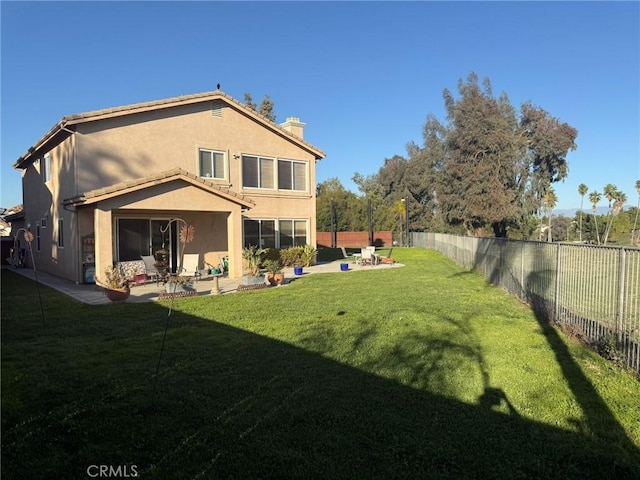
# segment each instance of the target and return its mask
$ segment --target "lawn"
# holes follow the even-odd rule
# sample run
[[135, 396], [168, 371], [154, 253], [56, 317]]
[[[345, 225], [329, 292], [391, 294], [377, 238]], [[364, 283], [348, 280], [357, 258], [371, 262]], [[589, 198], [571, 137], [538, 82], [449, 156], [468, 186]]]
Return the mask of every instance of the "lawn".
[[[10, 271], [2, 270], [2, 475], [8, 479], [87, 479], [102, 464], [143, 479], [370, 478], [637, 478], [640, 473], [640, 382], [537, 319], [531, 309], [435, 252], [418, 249], [394, 249], [394, 257], [407, 267], [359, 272], [306, 275], [283, 287], [218, 296], [176, 300], [170, 317], [166, 316], [170, 302], [85, 306], [42, 286], [43, 318], [34, 284]], [[169, 327], [157, 380], [155, 376], [167, 318]]]

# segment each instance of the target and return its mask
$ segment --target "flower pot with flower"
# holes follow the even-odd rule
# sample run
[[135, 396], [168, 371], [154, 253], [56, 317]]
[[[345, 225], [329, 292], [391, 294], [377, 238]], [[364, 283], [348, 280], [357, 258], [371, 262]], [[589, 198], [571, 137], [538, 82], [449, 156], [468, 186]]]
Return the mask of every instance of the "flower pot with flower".
[[118, 267], [110, 266], [105, 269], [104, 279], [100, 278], [96, 278], [96, 283], [102, 287], [107, 297], [113, 301], [124, 301], [130, 297], [129, 279], [122, 273]]

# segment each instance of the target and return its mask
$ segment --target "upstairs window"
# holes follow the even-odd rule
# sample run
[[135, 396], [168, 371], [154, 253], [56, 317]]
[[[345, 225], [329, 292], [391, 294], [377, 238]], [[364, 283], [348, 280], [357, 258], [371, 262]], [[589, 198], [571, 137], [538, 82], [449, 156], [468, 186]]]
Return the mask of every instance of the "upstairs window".
[[282, 190], [287, 190], [306, 191], [307, 189], [306, 172], [306, 164], [303, 162], [299, 162], [287, 160], [278, 160], [278, 188]]
[[270, 189], [274, 189], [274, 159], [256, 156], [242, 155], [242, 175], [243, 179], [242, 183], [243, 187]]
[[225, 168], [224, 153], [216, 151], [200, 149], [199, 153], [200, 171], [200, 177], [216, 179], [225, 179]]
[[50, 181], [51, 179], [51, 159], [49, 154], [46, 154], [43, 158], [41, 164], [41, 173], [43, 178], [43, 182], [46, 183]]

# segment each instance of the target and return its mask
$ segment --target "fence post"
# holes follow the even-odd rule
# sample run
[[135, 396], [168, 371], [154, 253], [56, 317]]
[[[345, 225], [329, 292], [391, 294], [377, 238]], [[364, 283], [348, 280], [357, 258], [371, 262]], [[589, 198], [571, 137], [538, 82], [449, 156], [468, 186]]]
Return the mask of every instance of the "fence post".
[[559, 297], [560, 289], [561, 265], [561, 244], [558, 243], [557, 247], [556, 258], [556, 280], [555, 284], [554, 305], [554, 316], [553, 321], [558, 322], [560, 317], [559, 313], [560, 307]]
[[622, 338], [624, 314], [625, 281], [626, 271], [626, 251], [623, 246], [620, 250], [620, 262], [618, 284], [618, 293], [619, 291], [617, 306], [617, 319], [616, 326], [618, 341], [622, 342], [623, 338]]
[[526, 246], [525, 241], [521, 240], [521, 261], [520, 284], [520, 298], [523, 300], [527, 300], [525, 285], [525, 272], [524, 274], [525, 266], [525, 254]]

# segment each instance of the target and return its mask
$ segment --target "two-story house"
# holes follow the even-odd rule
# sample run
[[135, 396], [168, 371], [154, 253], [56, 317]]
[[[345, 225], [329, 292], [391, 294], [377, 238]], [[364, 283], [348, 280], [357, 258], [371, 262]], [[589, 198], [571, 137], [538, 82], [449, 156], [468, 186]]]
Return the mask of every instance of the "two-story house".
[[208, 92], [107, 109], [64, 117], [14, 163], [14, 167], [22, 171], [24, 224], [34, 235], [33, 250], [38, 269], [78, 282], [86, 280], [86, 266], [95, 264], [97, 275], [112, 263], [139, 260], [141, 255], [153, 255], [163, 247], [170, 252], [172, 266], [176, 268], [179, 221], [175, 221], [162, 233], [172, 219], [178, 218], [195, 227], [195, 239], [186, 246], [186, 253], [200, 253], [200, 266], [218, 265], [221, 256], [228, 256], [230, 277], [239, 277], [242, 272], [242, 247], [250, 245], [280, 248], [305, 244], [315, 245], [315, 162], [325, 157], [323, 152], [303, 139], [304, 124], [293, 116], [279, 126], [221, 91]]

